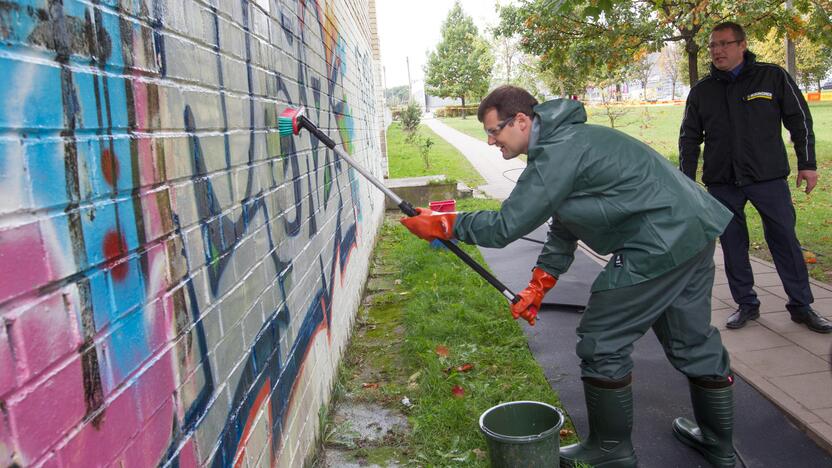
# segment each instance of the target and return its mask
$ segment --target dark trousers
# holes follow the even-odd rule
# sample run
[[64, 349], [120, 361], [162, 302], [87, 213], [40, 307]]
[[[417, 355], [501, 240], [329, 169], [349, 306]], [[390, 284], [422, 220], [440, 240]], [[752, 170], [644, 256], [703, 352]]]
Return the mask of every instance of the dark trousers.
[[809, 285], [807, 269], [795, 231], [796, 217], [788, 185], [787, 179], [777, 179], [739, 187], [732, 185], [709, 185], [708, 192], [722, 203], [735, 215], [720, 237], [724, 258], [726, 273], [733, 299], [738, 304], [757, 305], [759, 301], [753, 288], [754, 278], [748, 255], [749, 239], [744, 208], [747, 201], [751, 202], [761, 216], [765, 238], [774, 261], [775, 266], [789, 300], [787, 306], [806, 307], [814, 301]]

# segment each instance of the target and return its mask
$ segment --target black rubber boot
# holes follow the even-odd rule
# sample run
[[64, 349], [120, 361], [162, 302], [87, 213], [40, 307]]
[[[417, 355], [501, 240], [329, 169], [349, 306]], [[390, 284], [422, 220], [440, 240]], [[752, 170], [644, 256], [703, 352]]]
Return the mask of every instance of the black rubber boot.
[[730, 381], [723, 388], [707, 388], [690, 381], [690, 390], [696, 423], [682, 417], [676, 419], [673, 423], [673, 432], [677, 439], [700, 452], [713, 466], [723, 468], [735, 467], [736, 459], [732, 442], [733, 422], [733, 388]]
[[560, 451], [560, 467], [573, 467], [579, 462], [598, 468], [631, 468], [637, 466], [637, 460], [631, 441], [631, 434], [633, 418], [633, 407], [632, 390], [628, 376], [625, 386], [617, 388], [603, 388], [588, 382], [584, 380], [584, 389], [587, 407], [589, 427], [589, 435], [580, 443], [562, 447]]

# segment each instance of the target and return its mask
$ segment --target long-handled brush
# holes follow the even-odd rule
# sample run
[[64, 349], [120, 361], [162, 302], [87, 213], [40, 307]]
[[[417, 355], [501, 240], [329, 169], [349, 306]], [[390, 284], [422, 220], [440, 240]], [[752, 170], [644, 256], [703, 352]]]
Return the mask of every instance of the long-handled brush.
[[[418, 214], [414, 207], [408, 202], [402, 199], [363, 168], [345, 152], [336, 146], [335, 142], [303, 115], [303, 108], [295, 108], [289, 107], [281, 113], [278, 119], [278, 128], [281, 136], [298, 135], [301, 129], [305, 128], [356, 170], [394, 202], [405, 215], [412, 217]], [[499, 291], [512, 303], [516, 303], [520, 299], [502, 283], [450, 240], [440, 240], [444, 245]]]

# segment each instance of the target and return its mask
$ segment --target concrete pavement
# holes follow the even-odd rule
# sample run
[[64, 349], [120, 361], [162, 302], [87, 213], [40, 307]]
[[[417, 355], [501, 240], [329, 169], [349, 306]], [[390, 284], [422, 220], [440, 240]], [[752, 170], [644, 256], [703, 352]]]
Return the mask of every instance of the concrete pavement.
[[[773, 264], [752, 257], [756, 288], [761, 304], [761, 317], [740, 330], [728, 330], [725, 326], [726, 319], [737, 308], [732, 300], [725, 275], [722, 253], [719, 245], [714, 258], [717, 268], [712, 296], [712, 324], [720, 330], [725, 347], [730, 353], [733, 370], [779, 408], [801, 429], [821, 447], [832, 454], [832, 334], [820, 334], [809, 331], [805, 326], [792, 323], [785, 307], [787, 299]], [[517, 158], [507, 161], [503, 160], [498, 150], [482, 141], [457, 131], [437, 120], [429, 117], [422, 121], [441, 137], [457, 148], [485, 178], [488, 183], [476, 188], [494, 198], [506, 199], [525, 163]], [[813, 306], [818, 313], [832, 319], [832, 285], [812, 280], [812, 289], [815, 299]]]

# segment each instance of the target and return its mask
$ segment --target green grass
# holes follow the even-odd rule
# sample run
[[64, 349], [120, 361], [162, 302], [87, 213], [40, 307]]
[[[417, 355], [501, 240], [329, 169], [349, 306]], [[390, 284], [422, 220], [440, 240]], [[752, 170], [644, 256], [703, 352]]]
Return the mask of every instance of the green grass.
[[[832, 101], [810, 102], [816, 140], [816, 151], [818, 164], [819, 182], [812, 194], [807, 195], [794, 187], [796, 171], [794, 152], [789, 143], [789, 135], [784, 130], [784, 140], [787, 144], [792, 171], [789, 181], [792, 188], [792, 197], [798, 217], [797, 234], [804, 248], [817, 254], [817, 264], [808, 265], [812, 278], [828, 282], [832, 281]], [[635, 106], [627, 108], [628, 113], [617, 120], [615, 128], [647, 143], [673, 162], [678, 164], [678, 135], [684, 107], [680, 105], [661, 106]], [[751, 250], [753, 255], [770, 261], [771, 257], [764, 239], [761, 221], [755, 209], [749, 204], [746, 211], [752, 245]], [[485, 136], [480, 123], [473, 119], [454, 118], [441, 120], [456, 129], [485, 141]], [[609, 121], [601, 107], [587, 107], [588, 123], [609, 126]]]
[[387, 148], [390, 178], [414, 177], [443, 174], [451, 179], [463, 182], [470, 187], [476, 187], [486, 182], [482, 177], [464, 156], [452, 146], [424, 125], [419, 126], [418, 134], [431, 139], [434, 143], [429, 154], [430, 168], [425, 168], [421, 154], [417, 145], [406, 141], [405, 135], [398, 122], [393, 122], [387, 132]]
[[[679, 105], [669, 105], [667, 106], [647, 106], [631, 107], [626, 109], [626, 114], [616, 120], [616, 128], [646, 143], [673, 162], [678, 164], [678, 137], [684, 107]], [[603, 107], [587, 107], [588, 123], [605, 126], [611, 126]]]
[[[500, 293], [449, 252], [429, 248], [427, 243], [402, 230], [402, 236], [394, 249], [394, 256], [403, 258], [401, 265], [404, 281], [412, 291], [405, 313], [406, 340], [404, 348], [411, 364], [422, 371], [417, 403], [411, 416], [414, 422], [413, 440], [422, 454], [431, 456], [427, 464], [447, 464], [445, 456], [455, 450], [460, 455], [476, 448], [484, 450], [484, 440], [477, 430], [477, 419], [484, 410], [502, 402], [517, 400], [538, 400], [561, 406], [529, 350], [526, 339], [519, 326], [510, 316], [507, 302]], [[462, 200], [458, 209], [465, 211], [499, 207], [498, 203], [475, 200]], [[466, 363], [474, 364], [474, 370], [468, 373], [445, 373], [444, 369]], [[465, 398], [452, 398], [451, 388], [458, 384], [466, 390]], [[438, 345], [448, 346], [450, 353], [448, 358], [440, 358], [434, 351]], [[484, 264], [476, 247], [462, 245], [468, 254]], [[408, 260], [408, 252], [414, 252]]]
[[[355, 447], [355, 457], [385, 465], [381, 459], [405, 461], [422, 466], [488, 466], [486, 441], [478, 427], [478, 417], [487, 409], [502, 402], [518, 400], [538, 400], [560, 407], [560, 403], [530, 351], [520, 326], [511, 317], [504, 297], [449, 251], [434, 249], [408, 232], [396, 221], [388, 218], [384, 223], [372, 263], [370, 293], [357, 321], [356, 332], [346, 352], [336, 387], [336, 399], [348, 395], [401, 411], [407, 415], [411, 430], [380, 445]], [[494, 200], [467, 199], [458, 201], [461, 210], [496, 209], [500, 204]], [[459, 244], [475, 259], [484, 264], [478, 250], [474, 246]], [[324, 433], [332, 441], [340, 440], [331, 421]], [[457, 385], [465, 389], [463, 398], [453, 397], [452, 388]], [[468, 373], [449, 370], [464, 364], [474, 365]], [[369, 381], [379, 383], [378, 389], [367, 389], [363, 384]], [[576, 439], [571, 431], [560, 443], [571, 443]], [[447, 347], [446, 358], [436, 352], [438, 346]], [[408, 409], [400, 403], [407, 396], [413, 405]]]
[[465, 119], [459, 117], [451, 118], [445, 118], [439, 119], [444, 123], [461, 132], [482, 141], [487, 142], [487, 137], [485, 133], [481, 122], [477, 120], [476, 116], [470, 116]]

